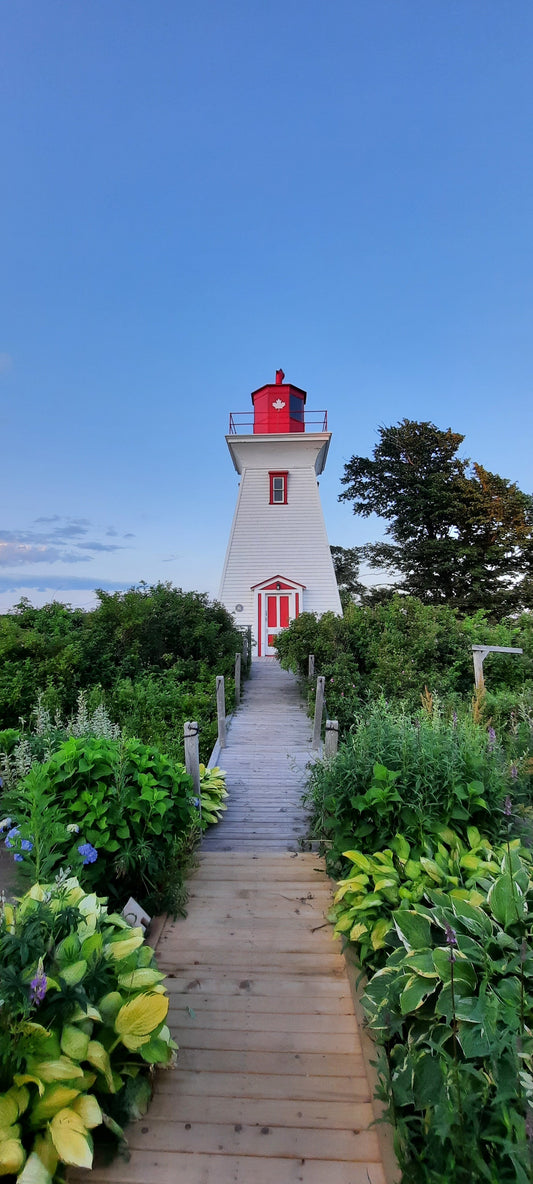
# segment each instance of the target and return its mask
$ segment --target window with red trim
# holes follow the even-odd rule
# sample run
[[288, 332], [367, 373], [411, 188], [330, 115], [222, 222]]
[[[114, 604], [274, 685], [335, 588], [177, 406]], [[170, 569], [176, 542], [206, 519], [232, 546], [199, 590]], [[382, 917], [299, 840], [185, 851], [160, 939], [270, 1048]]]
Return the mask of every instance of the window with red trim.
[[269, 472], [270, 486], [270, 504], [287, 504], [287, 479], [288, 475], [287, 471]]

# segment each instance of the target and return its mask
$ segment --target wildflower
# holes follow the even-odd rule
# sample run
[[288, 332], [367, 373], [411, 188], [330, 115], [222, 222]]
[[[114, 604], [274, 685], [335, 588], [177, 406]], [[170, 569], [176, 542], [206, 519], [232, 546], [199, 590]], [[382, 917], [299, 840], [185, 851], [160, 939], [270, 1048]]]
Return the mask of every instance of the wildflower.
[[8, 828], [10, 828], [12, 824], [12, 820], [11, 817], [6, 817], [0, 821], [0, 832], [2, 832]]
[[66, 829], [68, 833], [73, 834], [78, 834], [80, 829], [79, 825], [75, 823], [72, 823], [67, 825]]
[[12, 827], [8, 832], [5, 841], [5, 845], [8, 849], [13, 847], [12, 839], [17, 837], [19, 833], [19, 827]]
[[31, 851], [33, 848], [33, 843], [28, 839], [23, 839], [20, 844], [21, 851]]
[[47, 978], [43, 971], [43, 962], [41, 957], [38, 962], [37, 973], [30, 983], [30, 1003], [37, 1007], [42, 1001], [46, 993], [47, 987]]
[[15, 853], [13, 857], [14, 861], [18, 862], [22, 862], [23, 861], [23, 857], [20, 853]]
[[488, 745], [490, 752], [493, 749], [496, 741], [496, 733], [493, 727], [489, 727], [488, 732]]
[[200, 800], [197, 796], [192, 798], [192, 803], [194, 807], [199, 808], [200, 804]]
[[513, 764], [510, 769], [510, 774], [513, 779], [516, 779], [518, 776], [518, 772], [517, 765]]
[[458, 719], [458, 715], [455, 709], [452, 716], [452, 720], [453, 726], [455, 729], [457, 727]]
[[95, 862], [98, 856], [97, 850], [89, 843], [78, 845], [78, 852], [82, 857], [84, 866]]
[[510, 817], [512, 813], [512, 806], [511, 799], [508, 794], [505, 799], [504, 806], [504, 812], [505, 816]]

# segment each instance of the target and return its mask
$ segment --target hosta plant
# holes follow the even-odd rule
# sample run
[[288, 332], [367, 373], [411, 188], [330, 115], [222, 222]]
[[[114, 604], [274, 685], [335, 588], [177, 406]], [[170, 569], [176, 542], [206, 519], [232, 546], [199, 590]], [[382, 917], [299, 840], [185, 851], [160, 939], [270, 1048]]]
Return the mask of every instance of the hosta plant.
[[3, 903], [0, 919], [0, 1176], [10, 1176], [22, 1184], [58, 1184], [64, 1180], [65, 1165], [91, 1168], [93, 1152], [92, 1130], [103, 1125], [122, 1138], [121, 1122], [145, 1112], [151, 1093], [150, 1078], [155, 1065], [170, 1065], [176, 1048], [166, 1024], [168, 998], [151, 949], [144, 942], [142, 928], [131, 929], [120, 916], [109, 912], [104, 901], [84, 892], [74, 877], [52, 885], [34, 885], [16, 906]]
[[209, 768], [200, 763], [200, 796], [202, 829], [205, 829], [209, 825], [220, 821], [221, 815], [227, 808], [224, 801], [228, 796], [225, 784], [226, 772], [216, 766]]
[[[449, 893], [452, 898], [482, 905], [495, 874], [499, 876], [501, 864], [507, 853], [508, 844], [493, 844], [474, 826], [468, 827], [466, 843], [449, 826], [437, 826], [416, 845], [411, 845], [403, 835], [397, 834], [383, 851], [368, 855], [358, 850], [344, 851], [343, 856], [353, 864], [348, 876], [339, 882], [328, 918], [335, 926], [335, 936], [341, 935], [345, 944], [351, 943], [356, 946], [359, 958], [366, 968], [376, 969], [383, 964], [386, 954], [387, 935], [392, 927], [392, 913], [399, 908], [408, 909], [423, 899], [429, 890], [440, 889]], [[531, 864], [531, 853], [522, 847], [518, 838], [510, 842], [510, 850], [521, 851], [523, 859]]]

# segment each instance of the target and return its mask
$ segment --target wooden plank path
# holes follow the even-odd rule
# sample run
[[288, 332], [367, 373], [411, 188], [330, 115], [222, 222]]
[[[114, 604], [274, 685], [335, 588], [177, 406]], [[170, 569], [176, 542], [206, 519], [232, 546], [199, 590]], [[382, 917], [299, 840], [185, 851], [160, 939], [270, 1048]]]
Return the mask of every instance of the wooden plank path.
[[[68, 1177], [73, 1181], [104, 1184], [386, 1184], [367, 1075], [345, 964], [323, 915], [331, 900], [331, 886], [316, 854], [291, 852], [303, 823], [299, 797], [308, 750], [309, 722], [299, 701], [295, 681], [270, 660], [254, 664], [243, 705], [233, 721], [221, 764], [227, 769], [232, 805], [225, 819], [203, 845], [199, 868], [190, 884], [188, 918], [165, 924], [156, 950], [160, 967], [166, 974], [170, 996], [169, 1025], [180, 1047], [177, 1069], [157, 1075], [155, 1095], [147, 1117], [128, 1128], [131, 1159]], [[263, 722], [256, 735], [251, 722], [257, 707]]]

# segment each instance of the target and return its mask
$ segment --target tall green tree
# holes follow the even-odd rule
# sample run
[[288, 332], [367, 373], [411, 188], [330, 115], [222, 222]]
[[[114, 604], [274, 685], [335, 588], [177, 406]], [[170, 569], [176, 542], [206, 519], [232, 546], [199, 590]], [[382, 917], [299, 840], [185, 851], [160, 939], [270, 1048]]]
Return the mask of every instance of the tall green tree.
[[386, 532], [390, 540], [367, 545], [362, 552], [371, 567], [384, 569], [397, 578], [397, 588], [428, 603], [447, 603], [464, 612], [483, 607], [494, 614], [532, 605], [533, 541], [533, 499], [508, 480], [457, 454], [465, 436], [450, 430], [440, 430], [432, 423], [404, 419], [396, 425], [379, 429], [380, 440], [370, 458], [353, 456], [346, 466], [342, 482], [346, 487], [339, 500], [352, 502], [354, 513], [367, 517], [375, 513], [389, 523]]
[[341, 602], [343, 609], [350, 603], [363, 596], [365, 589], [359, 578], [359, 568], [361, 547], [345, 548], [333, 544], [330, 548]]

